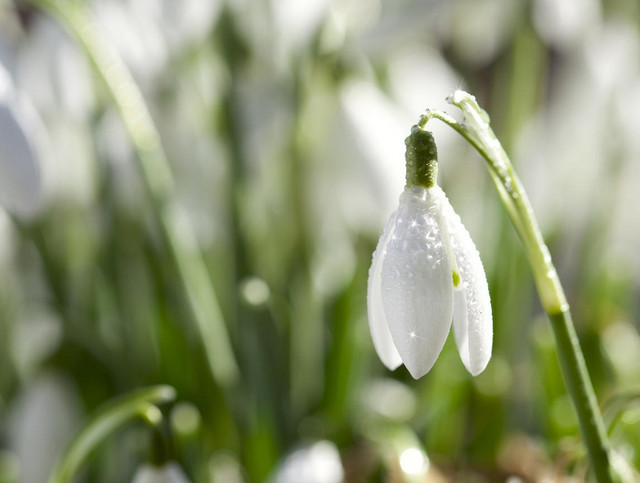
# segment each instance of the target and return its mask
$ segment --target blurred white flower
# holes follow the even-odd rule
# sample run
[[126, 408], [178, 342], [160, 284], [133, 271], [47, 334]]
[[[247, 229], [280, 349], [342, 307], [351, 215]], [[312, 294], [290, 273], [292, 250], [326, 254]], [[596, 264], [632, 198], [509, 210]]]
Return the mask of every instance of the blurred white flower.
[[22, 216], [32, 216], [36, 214], [41, 204], [42, 196], [41, 163], [45, 154], [47, 138], [45, 129], [36, 111], [27, 99], [18, 93], [3, 65], [0, 63], [0, 204], [10, 212]]
[[130, 70], [144, 92], [150, 89], [156, 82], [168, 62], [169, 52], [163, 29], [158, 23], [157, 12], [159, 8], [152, 2], [123, 2], [111, 0], [100, 0], [93, 3], [92, 8], [97, 23]]
[[585, 37], [580, 53], [585, 62], [587, 76], [594, 81], [594, 88], [607, 97], [624, 91], [637, 77], [640, 64], [640, 51], [638, 30], [635, 24], [627, 20], [610, 20], [600, 24], [597, 28], [591, 29], [589, 36]]
[[301, 482], [310, 483], [338, 483], [343, 481], [344, 473], [339, 453], [334, 444], [328, 441], [320, 441], [308, 447], [302, 448], [295, 451], [287, 457], [277, 472], [273, 481], [276, 483], [297, 483]]
[[274, 30], [283, 42], [287, 48], [292, 50], [295, 48], [306, 47], [323, 19], [325, 17], [329, 0], [317, 0], [302, 2], [294, 0], [281, 0], [272, 4], [273, 14], [275, 26]]
[[63, 30], [51, 19], [43, 15], [35, 17], [29, 28], [29, 33], [17, 47], [15, 67], [15, 84], [29, 97], [46, 126], [46, 142], [42, 149], [41, 164], [46, 198], [53, 200], [60, 199], [86, 203], [94, 198], [96, 188], [95, 175], [96, 165], [94, 157], [91, 116], [95, 113], [96, 101], [91, 75], [91, 69], [85, 54]]
[[49, 121], [48, 126], [53, 146], [55, 166], [51, 163], [54, 170], [50, 168], [51, 186], [51, 196], [58, 200], [62, 200], [87, 205], [95, 200], [97, 193], [99, 178], [98, 165], [94, 148], [91, 125], [74, 122], [63, 116], [59, 116], [55, 121]]
[[[609, 211], [611, 218], [611, 229], [607, 232], [608, 238], [605, 244], [607, 266], [611, 267], [612, 273], [621, 273], [640, 274], [640, 252], [637, 248], [640, 244], [640, 193], [637, 188], [640, 181], [640, 138], [637, 132], [637, 127], [640, 120], [640, 113], [635, 109], [629, 109], [629, 106], [640, 106], [640, 78], [635, 84], [621, 92], [616, 100], [618, 114], [620, 121], [616, 124], [620, 129], [617, 134], [620, 138], [620, 144], [624, 150], [620, 155], [623, 162], [617, 175], [617, 182], [614, 186], [615, 193], [614, 208]], [[640, 277], [632, 275], [636, 282], [636, 286], [640, 286]]]
[[74, 41], [54, 20], [44, 15], [35, 17], [29, 28], [29, 35], [24, 37], [16, 47], [15, 58], [15, 82], [29, 97], [49, 126], [63, 116], [81, 123], [87, 123], [94, 112], [96, 101], [92, 80], [91, 66], [84, 53]]
[[172, 0], [146, 0], [148, 10], [153, 10], [157, 16], [161, 32], [165, 37], [172, 50], [179, 50], [199, 42], [205, 41], [218, 17], [223, 3], [219, 1], [183, 0], [179, 2]]
[[[392, 215], [374, 253], [368, 281], [368, 311], [370, 328], [375, 348], [382, 361], [391, 371], [403, 363], [415, 379], [419, 378], [430, 370], [443, 347], [453, 321], [456, 342], [464, 365], [472, 375], [477, 375], [485, 368], [491, 356], [492, 338], [492, 315], [486, 276], [477, 250], [467, 231], [442, 190], [435, 183], [435, 177], [427, 183], [413, 183], [408, 177], [407, 186], [401, 196], [399, 208]], [[408, 142], [407, 166], [411, 164], [409, 155], [414, 134], [432, 135], [423, 131], [414, 131]], [[436, 155], [432, 145], [428, 154]]]
[[238, 459], [237, 455], [227, 450], [220, 450], [213, 454], [208, 463], [209, 483], [245, 483], [248, 479]]
[[375, 26], [380, 19], [381, 9], [381, 4], [380, 0], [342, 0], [331, 2], [329, 13], [329, 17], [334, 27], [344, 35], [353, 36], [358, 36], [365, 33]]
[[[355, 150], [364, 161], [365, 167], [359, 171], [371, 173], [380, 200], [376, 203], [366, 203], [370, 206], [375, 206], [375, 219], [379, 217], [380, 211], [388, 213], [392, 209], [397, 192], [402, 188], [401, 180], [403, 167], [401, 163], [389, 163], [389, 159], [402, 159], [402, 141], [406, 135], [406, 127], [414, 117], [405, 112], [394, 103], [373, 83], [364, 81], [351, 81], [342, 87], [340, 95], [341, 108], [350, 126], [349, 141], [355, 145]], [[353, 193], [353, 203], [344, 205], [354, 210], [353, 225], [357, 227], [358, 219], [362, 220], [362, 213], [366, 213], [366, 207], [357, 210], [353, 207], [364, 197], [358, 197], [359, 193]]]
[[177, 463], [173, 462], [168, 462], [161, 466], [154, 466], [150, 464], [144, 464], [137, 470], [132, 480], [132, 483], [189, 483], [189, 480]]
[[580, 41], [589, 30], [597, 26], [600, 20], [600, 3], [596, 0], [537, 0], [533, 2], [532, 15], [536, 29], [542, 38], [549, 44], [562, 48]]
[[388, 378], [376, 380], [364, 387], [361, 396], [362, 405], [370, 414], [380, 417], [380, 416], [394, 421], [403, 422], [409, 421], [414, 414], [417, 404], [415, 395], [410, 387], [394, 379]]
[[337, 27], [342, 29], [344, 37], [349, 38], [355, 37], [356, 44], [369, 59], [378, 60], [393, 58], [396, 54], [407, 46], [426, 45], [425, 39], [436, 38], [442, 24], [442, 19], [447, 17], [448, 2], [439, 0], [423, 2], [409, 1], [353, 0], [349, 2], [334, 2], [340, 6], [332, 9], [332, 20]]
[[[426, 107], [445, 110], [449, 107], [445, 94], [453, 91], [463, 83], [462, 77], [449, 65], [440, 52], [427, 46], [421, 44], [398, 50], [388, 61], [388, 76], [389, 88], [393, 97], [404, 110], [416, 119], [422, 113]], [[454, 139], [456, 134], [442, 125], [442, 133], [433, 131], [439, 141], [439, 147], [442, 146], [443, 138]], [[432, 127], [437, 129], [440, 125], [436, 124]]]
[[68, 379], [56, 373], [48, 372], [38, 376], [34, 381], [22, 389], [12, 403], [7, 415], [9, 448], [14, 451], [20, 463], [20, 482], [25, 483], [40, 483], [46, 481], [56, 460], [73, 436], [81, 417], [81, 406], [79, 396], [75, 387]]
[[549, 99], [531, 119], [519, 139], [514, 152], [514, 161], [519, 167], [523, 182], [527, 188], [543, 232], [561, 228], [562, 236], [556, 244], [556, 251], [561, 250], [560, 272], [571, 271], [580, 264], [581, 251], [575, 248], [583, 243], [585, 233], [598, 217], [593, 216], [601, 210], [606, 211], [611, 229], [597, 231], [610, 239], [603, 243], [605, 265], [610, 269], [617, 264], [637, 270], [640, 265], [637, 248], [640, 232], [637, 228], [639, 199], [637, 186], [640, 175], [637, 161], [640, 148], [637, 126], [640, 117], [634, 108], [640, 99], [637, 77], [640, 71], [639, 34], [629, 21], [616, 19], [589, 30], [574, 47], [564, 53], [564, 59], [558, 66]]
[[640, 335], [638, 331], [630, 321], [621, 320], [617, 320], [606, 327], [602, 334], [602, 340], [605, 351], [610, 361], [617, 380], [623, 387], [632, 387], [640, 383]]
[[0, 210], [0, 268], [3, 272], [8, 273], [12, 258], [15, 254], [15, 249], [17, 245], [15, 235], [14, 226], [10, 218], [6, 212]]
[[321, 294], [330, 295], [342, 290], [351, 281], [355, 269], [354, 234], [364, 232], [375, 233], [384, 221], [383, 214], [393, 211], [398, 191], [402, 189], [402, 164], [389, 163], [389, 159], [397, 159], [402, 156], [402, 140], [406, 135], [406, 127], [412, 119], [396, 105], [371, 81], [348, 81], [340, 87], [340, 96], [331, 100], [327, 93], [320, 90], [315, 91], [310, 103], [312, 115], [305, 123], [313, 152], [307, 179], [309, 201], [314, 220], [312, 227], [317, 242], [312, 264], [314, 286]]
[[469, 65], [481, 66], [489, 63], [502, 51], [511, 39], [514, 31], [518, 28], [519, 12], [522, 7], [522, 1], [502, 0], [463, 0], [455, 2], [443, 2], [450, 10], [449, 16], [443, 14], [440, 18], [448, 20], [440, 23], [440, 29], [444, 25], [443, 35], [451, 37], [447, 40], [451, 43], [452, 49]]
[[55, 315], [32, 304], [23, 312], [23, 316], [15, 326], [12, 341], [12, 355], [16, 369], [22, 377], [27, 377], [35, 373], [41, 366], [58, 348], [61, 342], [63, 329], [60, 320]]

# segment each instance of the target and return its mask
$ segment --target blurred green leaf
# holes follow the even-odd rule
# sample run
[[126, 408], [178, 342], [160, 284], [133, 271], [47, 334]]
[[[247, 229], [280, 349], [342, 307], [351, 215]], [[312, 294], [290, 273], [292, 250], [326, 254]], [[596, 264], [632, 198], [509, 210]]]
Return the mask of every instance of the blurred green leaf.
[[89, 419], [65, 451], [49, 478], [49, 483], [66, 483], [70, 482], [90, 456], [103, 441], [132, 420], [136, 418], [141, 418], [153, 425], [158, 424], [162, 416], [156, 405], [172, 401], [175, 397], [175, 390], [169, 386], [156, 386], [137, 390], [108, 402]]

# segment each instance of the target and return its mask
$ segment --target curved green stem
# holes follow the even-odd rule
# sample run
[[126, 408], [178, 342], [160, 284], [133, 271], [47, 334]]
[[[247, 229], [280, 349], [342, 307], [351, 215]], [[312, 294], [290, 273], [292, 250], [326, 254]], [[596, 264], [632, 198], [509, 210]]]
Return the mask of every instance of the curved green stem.
[[571, 317], [567, 301], [549, 252], [543, 238], [524, 188], [514, 170], [512, 164], [490, 126], [488, 115], [477, 103], [474, 97], [463, 91], [455, 91], [448, 101], [464, 112], [464, 122], [460, 123], [445, 113], [430, 110], [420, 119], [419, 126], [423, 128], [431, 117], [443, 121], [464, 137], [482, 156], [488, 163], [490, 173], [516, 230], [524, 245], [543, 307], [549, 317], [554, 331], [559, 358], [566, 385], [577, 413], [584, 440], [588, 450], [593, 470], [598, 482], [614, 482], [614, 475], [609, 458], [609, 444], [603, 421]]
[[173, 202], [174, 180], [171, 168], [161, 144], [158, 132], [140, 91], [131, 74], [118, 54], [91, 16], [84, 3], [70, 0], [28, 0], [52, 13], [73, 33], [87, 54], [98, 74], [103, 80], [118, 109], [137, 155], [137, 159], [149, 197], [153, 203], [162, 235], [176, 265], [179, 278], [184, 290], [190, 310], [202, 340], [210, 369], [217, 382], [224, 388], [237, 381], [239, 370], [214, 288], [192, 226]]
[[161, 413], [156, 404], [168, 402], [175, 398], [175, 390], [169, 386], [156, 386], [135, 391], [124, 396], [115, 399], [107, 403], [95, 413], [70, 444], [49, 477], [48, 483], [65, 483], [73, 481], [73, 478], [95, 449], [106, 439], [133, 419], [141, 418], [153, 425], [158, 424], [162, 417]]

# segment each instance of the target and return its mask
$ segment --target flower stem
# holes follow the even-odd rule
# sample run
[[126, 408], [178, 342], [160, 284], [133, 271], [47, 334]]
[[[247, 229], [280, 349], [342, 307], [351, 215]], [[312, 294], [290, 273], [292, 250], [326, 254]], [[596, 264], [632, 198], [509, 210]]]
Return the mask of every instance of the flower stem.
[[584, 440], [588, 450], [593, 470], [598, 482], [615, 482], [609, 458], [609, 442], [582, 351], [580, 347], [564, 292], [525, 191], [513, 168], [512, 164], [490, 126], [488, 114], [479, 107], [474, 97], [463, 91], [455, 91], [448, 101], [464, 112], [464, 122], [460, 123], [445, 113], [430, 110], [420, 119], [419, 126], [423, 128], [431, 117], [446, 123], [464, 137], [487, 161], [490, 173], [517, 232], [523, 243], [530, 263], [543, 308], [549, 317], [554, 333], [563, 376], [577, 413]]

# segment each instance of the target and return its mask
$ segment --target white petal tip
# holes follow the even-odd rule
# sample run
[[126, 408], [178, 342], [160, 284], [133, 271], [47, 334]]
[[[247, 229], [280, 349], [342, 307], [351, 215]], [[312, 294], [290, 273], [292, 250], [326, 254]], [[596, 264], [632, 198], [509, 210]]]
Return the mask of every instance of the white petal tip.
[[427, 373], [422, 374], [418, 373], [414, 373], [410, 371], [409, 372], [415, 381], [419, 379]]
[[388, 370], [393, 371], [397, 369], [401, 364], [402, 366], [402, 362], [400, 361], [396, 363], [395, 361], [388, 363], [384, 361], [382, 361], [384, 365]]
[[427, 365], [420, 367], [410, 367], [412, 366], [405, 363], [405, 365], [411, 376], [416, 380], [417, 380], [426, 375], [432, 368], [435, 363], [435, 359], [434, 361]]
[[466, 368], [471, 375], [475, 377], [476, 376], [477, 376], [485, 370], [488, 364], [488, 361], [483, 364], [480, 364], [474, 367], [466, 367]]
[[469, 358], [468, 348], [466, 348], [460, 352], [461, 359], [465, 368], [472, 376], [476, 376], [483, 372], [486, 368], [491, 358], [491, 347], [489, 347], [488, 351], [485, 351], [484, 354], [476, 354], [470, 361]]

